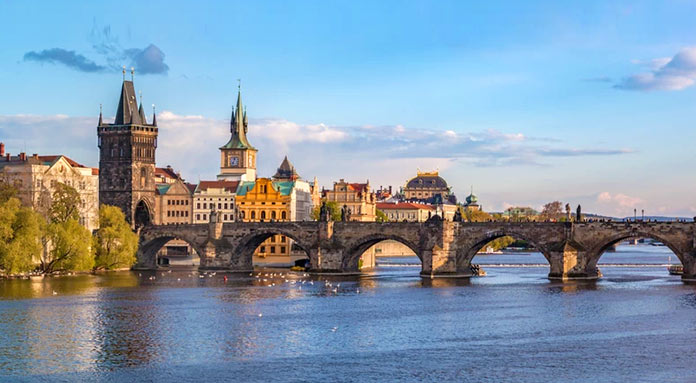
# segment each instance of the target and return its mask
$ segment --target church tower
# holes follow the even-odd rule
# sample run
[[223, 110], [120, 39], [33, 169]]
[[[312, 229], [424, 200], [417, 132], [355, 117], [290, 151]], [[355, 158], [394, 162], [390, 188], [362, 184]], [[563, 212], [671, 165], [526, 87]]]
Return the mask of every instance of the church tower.
[[148, 124], [143, 110], [142, 99], [138, 108], [133, 81], [126, 81], [124, 69], [124, 78], [114, 124], [103, 123], [101, 109], [97, 128], [98, 134], [98, 145], [100, 154], [99, 167], [99, 203], [120, 207], [129, 223], [136, 229], [150, 223], [154, 216], [155, 200], [155, 153], [157, 145], [158, 130], [153, 107], [152, 123]]
[[248, 121], [246, 112], [243, 108], [241, 96], [241, 89], [239, 89], [236, 107], [232, 112], [231, 121], [231, 137], [227, 144], [220, 147], [221, 155], [221, 164], [220, 173], [217, 177], [218, 180], [241, 181], [254, 181], [256, 178], [256, 159], [257, 149], [250, 145], [247, 139]]

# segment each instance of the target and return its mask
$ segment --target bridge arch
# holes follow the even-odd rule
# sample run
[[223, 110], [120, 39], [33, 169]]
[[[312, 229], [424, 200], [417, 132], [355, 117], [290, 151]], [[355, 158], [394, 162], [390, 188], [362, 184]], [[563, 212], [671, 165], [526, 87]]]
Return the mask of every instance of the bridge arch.
[[167, 242], [174, 240], [182, 240], [192, 247], [197, 254], [199, 258], [203, 258], [205, 254], [204, 249], [193, 240], [185, 235], [174, 233], [160, 233], [153, 235], [141, 235], [139, 247], [137, 254], [137, 268], [155, 269], [158, 267], [157, 260], [157, 254], [164, 246]]
[[398, 235], [392, 234], [375, 233], [360, 238], [356, 240], [350, 245], [346, 247], [342, 263], [342, 269], [348, 271], [359, 271], [359, 260], [363, 253], [373, 246], [383, 241], [392, 240], [400, 243], [404, 245], [414, 252], [421, 262], [423, 261], [422, 255], [419, 247], [413, 242]]
[[292, 240], [294, 244], [303, 250], [309, 259], [310, 255], [310, 251], [311, 247], [309, 243], [301, 237], [301, 229], [293, 230], [291, 228], [277, 227], [275, 228], [261, 228], [253, 230], [248, 234], [239, 239], [238, 243], [235, 249], [235, 255], [247, 260], [248, 260], [250, 265], [255, 250], [265, 241], [275, 235], [282, 235]]
[[607, 251], [611, 247], [617, 243], [624, 240], [634, 238], [648, 238], [661, 242], [672, 251], [682, 264], [685, 264], [685, 252], [680, 249], [679, 246], [668, 238], [660, 234], [650, 230], [639, 230], [633, 227], [633, 229], [617, 233], [608, 237], [602, 239], [588, 251], [588, 267], [596, 267], [599, 260]]
[[464, 238], [458, 241], [457, 246], [456, 264], [458, 269], [468, 268], [476, 254], [487, 244], [494, 240], [507, 236], [525, 241], [542, 254], [549, 264], [551, 264], [550, 250], [537, 239], [521, 232], [509, 230], [494, 230], [487, 232], [483, 235], [476, 237], [472, 240], [471, 238]]

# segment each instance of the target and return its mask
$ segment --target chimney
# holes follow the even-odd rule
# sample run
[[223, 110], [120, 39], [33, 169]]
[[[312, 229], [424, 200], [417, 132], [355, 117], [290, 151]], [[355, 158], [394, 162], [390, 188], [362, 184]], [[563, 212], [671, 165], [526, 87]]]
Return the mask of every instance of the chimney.
[[26, 153], [24, 152], [20, 152], [19, 157], [20, 160], [22, 161], [26, 161]]
[[6, 157], [6, 161], [9, 162], [10, 162], [11, 158], [11, 154], [10, 153], [6, 153], [5, 155]]
[[3, 142], [0, 142], [0, 157], [3, 157], [5, 154], [5, 146]]
[[38, 160], [39, 158], [38, 154], [36, 153], [35, 152], [32, 156], [33, 159]]

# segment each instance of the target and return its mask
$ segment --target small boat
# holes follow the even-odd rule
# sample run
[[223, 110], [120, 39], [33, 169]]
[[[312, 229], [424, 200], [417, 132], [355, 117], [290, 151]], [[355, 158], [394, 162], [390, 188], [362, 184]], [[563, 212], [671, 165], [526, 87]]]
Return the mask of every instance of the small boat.
[[683, 273], [683, 265], [679, 264], [672, 264], [671, 261], [671, 256], [669, 256], [669, 263], [667, 269], [670, 275], [682, 275]]

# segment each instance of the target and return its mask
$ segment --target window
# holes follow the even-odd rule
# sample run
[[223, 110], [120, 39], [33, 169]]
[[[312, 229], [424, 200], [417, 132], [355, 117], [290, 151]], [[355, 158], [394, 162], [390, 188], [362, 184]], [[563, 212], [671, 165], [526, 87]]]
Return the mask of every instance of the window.
[[225, 203], [224, 205], [224, 209], [228, 209], [228, 203]]
[[245, 212], [243, 211], [241, 211], [241, 218], [244, 219], [245, 217]]
[[262, 210], [260, 218], [263, 220], [266, 219], [266, 213], [267, 212], [263, 211]]
[[280, 253], [285, 253], [286, 249], [286, 248], [285, 246], [281, 246], [280, 249]]
[[197, 203], [197, 207], [195, 208], [200, 209], [201, 208], [201, 204], [199, 203]]
[[203, 203], [203, 209], [207, 209], [207, 203]]
[[287, 214], [284, 210], [281, 214], [281, 219], [286, 220], [287, 218]]
[[281, 236], [281, 242], [284, 243], [286, 242], [286, 238], [285, 236]]
[[228, 215], [226, 214], [224, 214], [224, 220], [227, 221], [228, 219]]
[[261, 246], [260, 248], [260, 252], [263, 253], [265, 253], [265, 246]]
[[274, 219], [275, 221], [276, 217], [276, 213], [277, 212], [273, 211], [271, 213], [271, 219]]
[[252, 220], [256, 219], [256, 216], [255, 211], [252, 211], [251, 214], [251, 218]]
[[200, 220], [200, 214], [196, 214], [196, 220]]
[[207, 220], [207, 214], [203, 214], [203, 220]]
[[219, 203], [217, 205], [218, 210], [222, 209], [222, 205], [223, 204]]
[[275, 248], [276, 250], [275, 246], [271, 246], [270, 248], [270, 252], [271, 254], [275, 254]]

